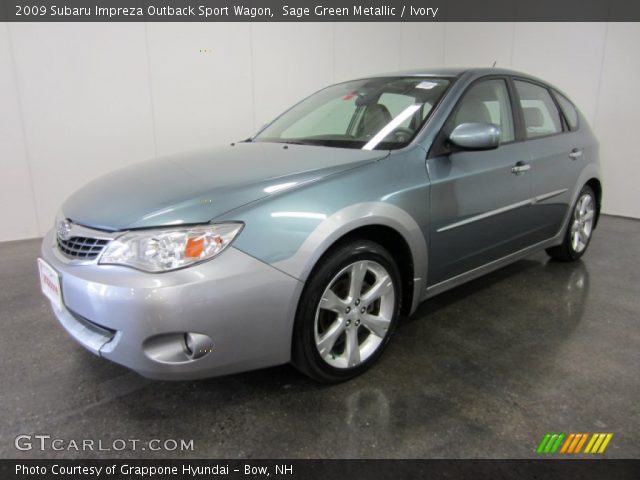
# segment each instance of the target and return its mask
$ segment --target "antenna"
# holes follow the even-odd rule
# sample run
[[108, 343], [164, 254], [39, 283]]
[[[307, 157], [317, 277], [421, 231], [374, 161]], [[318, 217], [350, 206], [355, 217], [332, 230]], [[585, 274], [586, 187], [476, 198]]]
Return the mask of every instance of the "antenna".
[[492, 67], [493, 68], [495, 68], [497, 61], [494, 61]]

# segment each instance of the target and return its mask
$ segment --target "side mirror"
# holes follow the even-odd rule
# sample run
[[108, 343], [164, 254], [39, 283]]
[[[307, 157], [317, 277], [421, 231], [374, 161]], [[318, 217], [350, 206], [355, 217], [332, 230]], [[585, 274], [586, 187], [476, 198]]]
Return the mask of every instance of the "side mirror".
[[500, 138], [500, 129], [497, 125], [488, 123], [464, 123], [457, 126], [449, 136], [450, 142], [459, 147], [468, 150], [485, 150], [494, 149], [499, 146]]

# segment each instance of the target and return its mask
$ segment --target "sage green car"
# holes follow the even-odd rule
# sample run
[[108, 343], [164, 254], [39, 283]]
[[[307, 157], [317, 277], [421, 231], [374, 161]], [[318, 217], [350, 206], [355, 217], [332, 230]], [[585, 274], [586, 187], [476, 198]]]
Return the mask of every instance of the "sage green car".
[[498, 69], [448, 69], [387, 74], [340, 83], [317, 92], [282, 114], [252, 137], [223, 147], [143, 162], [102, 177], [77, 191], [62, 206], [55, 228], [45, 237], [39, 262], [43, 291], [52, 302], [54, 313], [67, 332], [89, 351], [156, 379], [193, 379], [289, 363], [321, 382], [343, 381], [363, 372], [377, 360], [391, 338], [401, 316], [410, 316], [421, 301], [543, 249], [558, 261], [575, 261], [585, 253], [597, 224], [602, 196], [597, 142], [586, 121], [566, 95], [541, 80], [521, 73]]

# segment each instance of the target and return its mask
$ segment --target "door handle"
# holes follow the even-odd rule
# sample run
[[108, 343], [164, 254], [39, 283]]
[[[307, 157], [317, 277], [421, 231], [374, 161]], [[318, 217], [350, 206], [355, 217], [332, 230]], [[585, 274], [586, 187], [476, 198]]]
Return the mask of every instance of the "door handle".
[[583, 152], [581, 149], [576, 148], [572, 149], [568, 156], [573, 160], [575, 160], [581, 157], [583, 153]]
[[511, 172], [516, 175], [524, 174], [526, 172], [530, 170], [531, 166], [531, 165], [526, 163], [522, 161], [519, 161], [512, 167]]

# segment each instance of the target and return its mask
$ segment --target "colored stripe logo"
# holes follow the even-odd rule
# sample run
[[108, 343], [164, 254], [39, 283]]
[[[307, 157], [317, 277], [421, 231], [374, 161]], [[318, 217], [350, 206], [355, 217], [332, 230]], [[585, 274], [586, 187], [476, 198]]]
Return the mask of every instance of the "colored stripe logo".
[[613, 436], [613, 433], [546, 433], [537, 448], [535, 453], [542, 454], [577, 454], [581, 453], [590, 454], [603, 454]]

